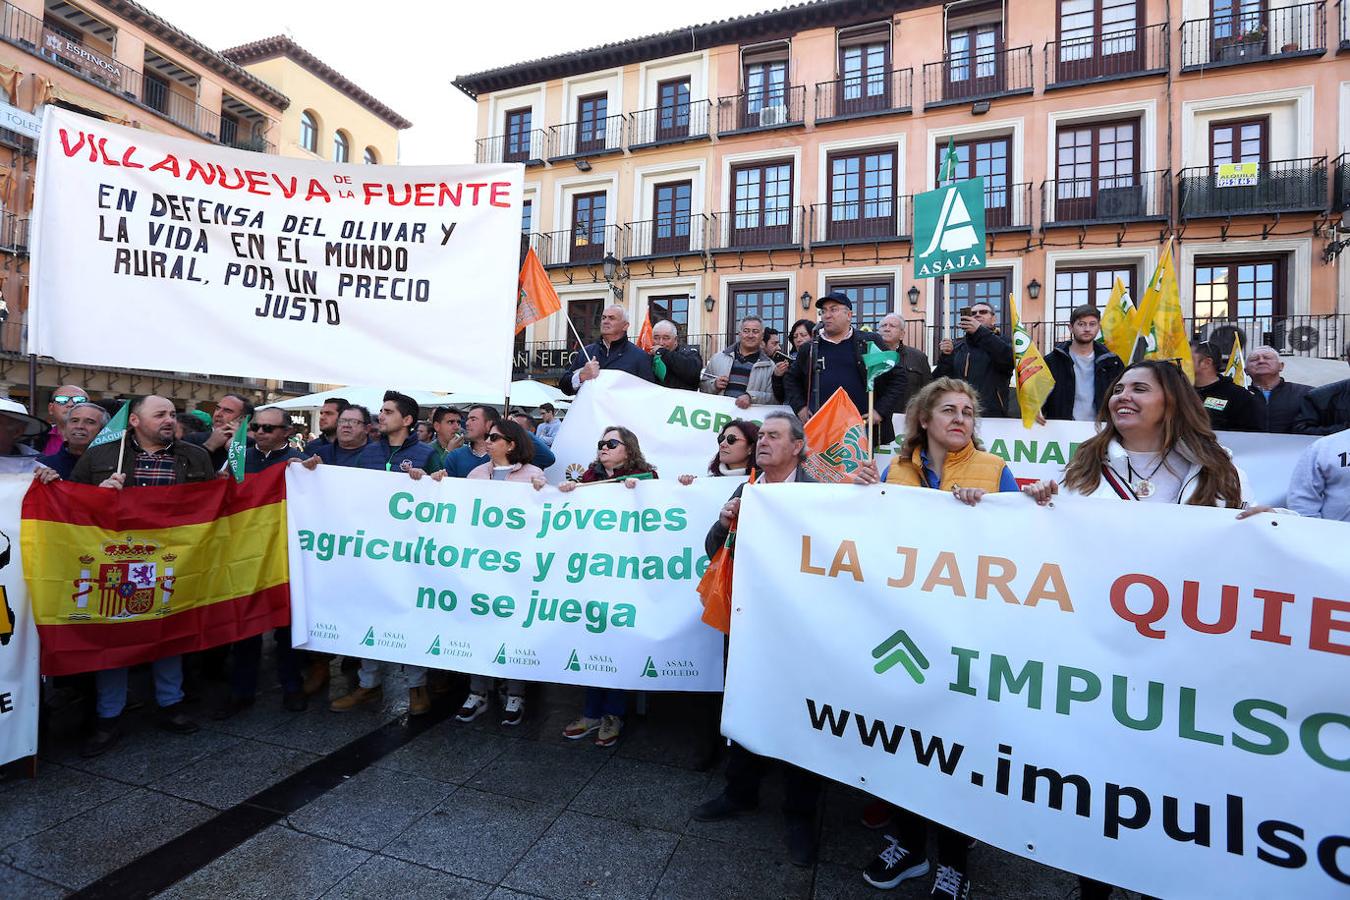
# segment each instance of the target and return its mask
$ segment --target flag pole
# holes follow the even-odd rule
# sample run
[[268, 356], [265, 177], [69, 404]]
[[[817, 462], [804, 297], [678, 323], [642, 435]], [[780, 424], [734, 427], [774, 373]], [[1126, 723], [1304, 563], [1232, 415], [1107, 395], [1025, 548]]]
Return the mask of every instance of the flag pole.
[[569, 316], [565, 316], [567, 322], [578, 342], [581, 351], [588, 363], [591, 359], [586, 349], [586, 345]]
[[126, 428], [124, 428], [119, 445], [119, 452], [117, 464], [115, 471], [121, 473], [124, 458], [126, 443]]
[[869, 387], [868, 394], [867, 434], [869, 439], [869, 459], [874, 461], [876, 452], [875, 443], [880, 439], [880, 432], [879, 428], [874, 432], [873, 420], [875, 405], [874, 401], [875, 393], [874, 383]]

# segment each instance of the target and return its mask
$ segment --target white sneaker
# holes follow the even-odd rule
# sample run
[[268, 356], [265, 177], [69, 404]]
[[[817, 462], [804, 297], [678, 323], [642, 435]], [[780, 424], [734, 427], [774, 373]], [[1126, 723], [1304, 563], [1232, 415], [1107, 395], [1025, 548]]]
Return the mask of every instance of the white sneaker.
[[487, 712], [489, 708], [488, 698], [482, 694], [470, 693], [455, 717], [460, 722], [471, 722]]
[[522, 722], [523, 716], [524, 698], [520, 696], [509, 695], [504, 703], [501, 724], [507, 726], [514, 726]]

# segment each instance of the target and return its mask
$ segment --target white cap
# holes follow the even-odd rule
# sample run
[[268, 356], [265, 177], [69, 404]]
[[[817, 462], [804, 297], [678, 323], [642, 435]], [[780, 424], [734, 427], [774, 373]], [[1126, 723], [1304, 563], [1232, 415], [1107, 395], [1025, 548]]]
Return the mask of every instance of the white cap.
[[0, 397], [0, 415], [24, 422], [26, 427], [22, 437], [35, 437], [44, 431], [46, 427], [45, 422], [28, 414], [26, 408], [21, 404], [7, 397]]

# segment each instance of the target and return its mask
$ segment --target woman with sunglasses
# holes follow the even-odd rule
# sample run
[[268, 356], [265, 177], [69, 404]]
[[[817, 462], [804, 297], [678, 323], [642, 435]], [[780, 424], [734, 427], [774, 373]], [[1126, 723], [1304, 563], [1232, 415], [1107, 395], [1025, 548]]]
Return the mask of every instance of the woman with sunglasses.
[[[737, 419], [724, 424], [717, 438], [718, 449], [708, 466], [708, 474], [712, 476], [747, 476], [753, 461], [754, 446], [758, 436], [759, 426], [753, 422]], [[686, 485], [691, 484], [697, 476], [686, 474], [679, 476], [680, 483]]]
[[500, 419], [491, 425], [485, 438], [489, 461], [471, 470], [467, 477], [471, 479], [485, 479], [501, 481], [531, 483], [538, 489], [545, 483], [543, 470], [531, 463], [534, 457], [534, 443], [522, 426], [508, 419]]
[[[643, 457], [636, 435], [629, 429], [618, 426], [608, 426], [597, 444], [597, 458], [584, 472], [579, 482], [565, 481], [558, 486], [562, 492], [569, 492], [584, 484], [621, 481], [628, 489], [636, 488], [638, 477], [657, 479], [657, 471]], [[596, 732], [595, 745], [608, 748], [617, 742], [623, 727], [623, 718], [626, 713], [627, 692], [621, 690], [586, 687], [583, 714], [564, 729], [563, 736], [570, 740], [578, 740]]]

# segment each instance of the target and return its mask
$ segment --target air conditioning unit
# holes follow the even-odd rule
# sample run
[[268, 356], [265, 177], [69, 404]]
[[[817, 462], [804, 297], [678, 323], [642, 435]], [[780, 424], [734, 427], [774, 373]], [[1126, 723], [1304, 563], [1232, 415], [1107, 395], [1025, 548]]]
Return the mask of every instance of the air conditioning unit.
[[759, 123], [760, 127], [767, 127], [776, 126], [784, 124], [788, 121], [788, 111], [786, 106], [782, 105], [763, 107], [759, 113]]

